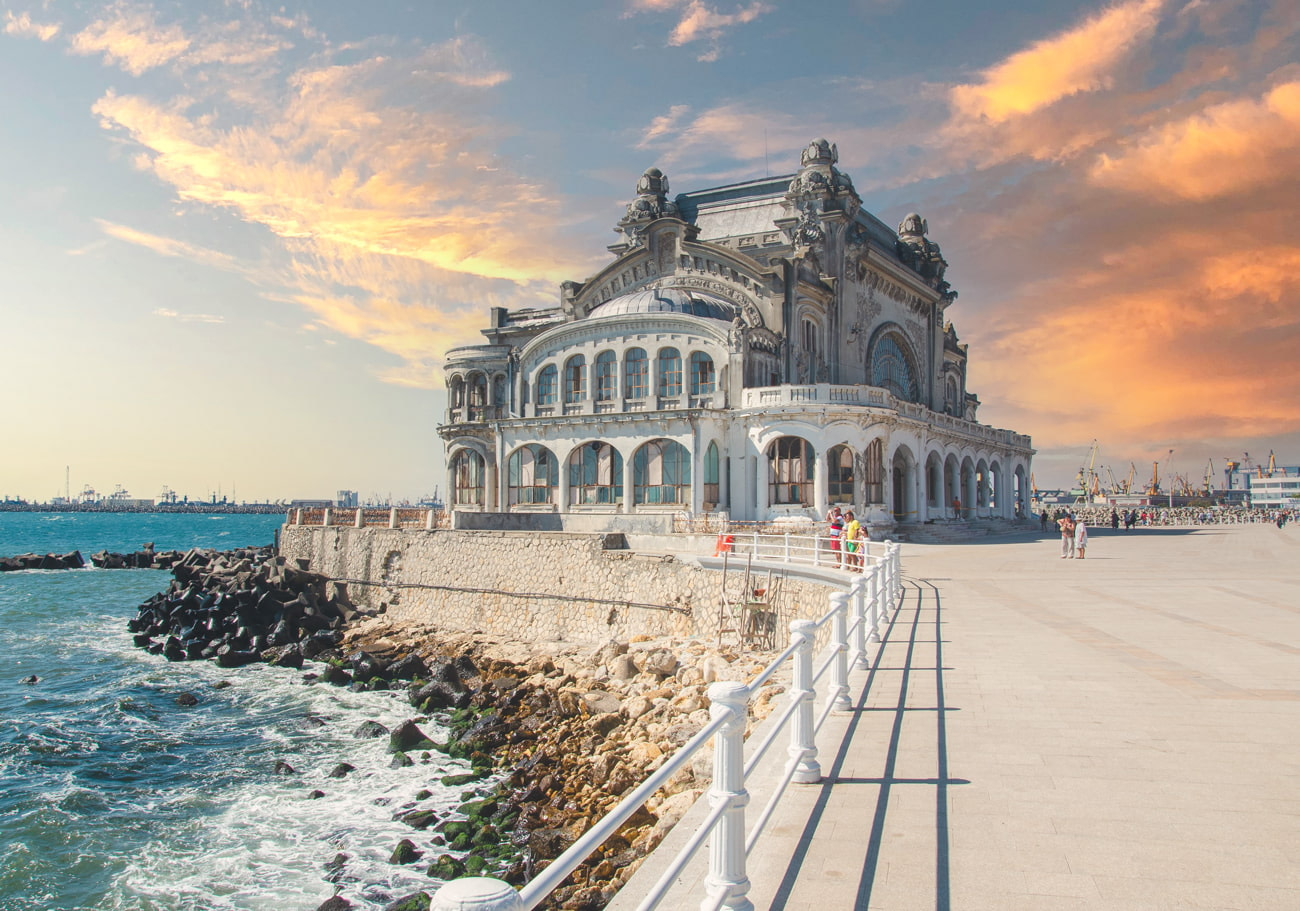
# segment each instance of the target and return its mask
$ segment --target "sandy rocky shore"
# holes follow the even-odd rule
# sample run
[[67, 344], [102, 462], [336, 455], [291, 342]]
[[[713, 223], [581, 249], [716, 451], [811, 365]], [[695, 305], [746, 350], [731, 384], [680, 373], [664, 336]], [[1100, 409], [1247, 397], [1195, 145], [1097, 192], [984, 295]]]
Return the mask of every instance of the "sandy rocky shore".
[[[129, 625], [136, 645], [174, 661], [211, 659], [228, 668], [258, 662], [302, 669], [308, 684], [405, 692], [412, 717], [392, 731], [373, 721], [357, 730], [357, 737], [384, 738], [394, 766], [428, 763], [433, 767], [445, 754], [467, 761], [469, 771], [437, 779], [445, 786], [462, 788], [460, 806], [450, 811], [426, 810], [427, 789], [391, 813], [412, 827], [412, 834], [394, 846], [390, 862], [422, 868], [431, 878], [430, 888], [394, 900], [385, 911], [424, 911], [439, 882], [465, 875], [492, 875], [521, 886], [559, 855], [709, 721], [707, 686], [716, 680], [752, 680], [771, 656], [716, 647], [716, 642], [645, 637], [595, 646], [562, 642], [523, 642], [405, 622], [351, 606], [343, 586], [291, 565], [263, 548], [226, 552], [192, 551], [174, 564], [171, 588], [145, 602]], [[599, 911], [708, 786], [713, 755], [707, 750], [668, 782], [553, 893], [542, 908]], [[751, 700], [751, 725], [769, 715], [783, 686], [774, 682]], [[452, 731], [446, 743], [436, 743], [424, 732], [434, 718]], [[347, 911], [353, 904], [338, 894], [320, 905], [317, 911]], [[346, 856], [324, 863], [329, 877], [344, 867]], [[352, 770], [342, 763], [331, 776], [343, 778]]]

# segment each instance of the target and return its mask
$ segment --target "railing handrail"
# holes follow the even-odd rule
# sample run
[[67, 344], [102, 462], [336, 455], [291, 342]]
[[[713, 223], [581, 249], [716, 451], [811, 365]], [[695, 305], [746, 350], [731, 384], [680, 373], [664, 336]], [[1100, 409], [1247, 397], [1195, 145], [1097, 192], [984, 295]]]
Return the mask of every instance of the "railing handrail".
[[[847, 678], [849, 663], [866, 667], [866, 638], [879, 643], [879, 627], [900, 594], [900, 546], [888, 540], [880, 544], [861, 574], [846, 572], [846, 589], [829, 594], [830, 609], [815, 620], [795, 620], [790, 624], [791, 644], [747, 684], [720, 682], [709, 687], [712, 720], [518, 893], [499, 880], [479, 876], [452, 881], [434, 894], [429, 911], [445, 911], [472, 906], [483, 911], [531, 911], [629, 817], [712, 740], [714, 744], [714, 776], [707, 796], [713, 809], [639, 905], [637, 911], [651, 911], [659, 905], [682, 871], [712, 834], [705, 900], [711, 908], [753, 908], [746, 897], [749, 885], [744, 862], [790, 784], [821, 781], [815, 736], [832, 712], [849, 710]], [[743, 736], [747, 704], [786, 661], [792, 661], [790, 702], [745, 764]], [[764, 754], [788, 725], [790, 732], [789, 758], [780, 780], [750, 833], [745, 832], [745, 809], [750, 799], [746, 784]], [[825, 662], [814, 674], [812, 650], [815, 632], [829, 623], [832, 629]], [[820, 719], [812, 716], [817, 682], [829, 672], [827, 697]], [[760, 537], [779, 538], [784, 562], [799, 563], [790, 559], [789, 535], [762, 536], [756, 533], [745, 535], [757, 549]], [[821, 536], [813, 536], [813, 566], [817, 558]]]

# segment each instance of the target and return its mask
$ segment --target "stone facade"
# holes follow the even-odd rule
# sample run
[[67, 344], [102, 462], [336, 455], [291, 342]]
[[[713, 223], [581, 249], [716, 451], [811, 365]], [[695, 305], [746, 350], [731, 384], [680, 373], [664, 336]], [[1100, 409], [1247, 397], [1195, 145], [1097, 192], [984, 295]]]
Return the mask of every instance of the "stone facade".
[[[636, 635], [717, 638], [722, 573], [666, 554], [637, 553], [623, 548], [622, 535], [391, 529], [286, 525], [281, 531], [280, 551], [286, 558], [306, 560], [311, 570], [346, 584], [349, 598], [359, 607], [374, 609], [385, 603], [392, 619], [418, 621], [448, 631], [481, 631], [522, 641], [563, 641], [598, 644], [614, 639], [626, 641]], [[829, 593], [847, 586], [845, 573], [795, 572], [782, 580], [778, 609], [781, 632], [795, 619], [815, 619], [827, 611]]]
[[1012, 518], [1028, 504], [1032, 447], [1028, 437], [977, 423], [978, 398], [966, 388], [968, 352], [945, 313], [957, 296], [945, 277], [947, 265], [923, 218], [910, 213], [894, 231], [864, 209], [850, 178], [839, 170], [837, 147], [820, 138], [803, 150], [798, 173], [669, 197], [668, 178], [654, 167], [643, 175], [620, 223], [611, 264], [583, 282], [565, 282], [555, 309], [493, 310], [485, 344], [454, 349], [446, 357], [449, 412], [439, 431], [447, 446], [451, 507], [457, 511], [585, 513], [726, 512], [735, 520], [819, 519], [834, 502], [854, 507], [879, 528], [955, 515]]

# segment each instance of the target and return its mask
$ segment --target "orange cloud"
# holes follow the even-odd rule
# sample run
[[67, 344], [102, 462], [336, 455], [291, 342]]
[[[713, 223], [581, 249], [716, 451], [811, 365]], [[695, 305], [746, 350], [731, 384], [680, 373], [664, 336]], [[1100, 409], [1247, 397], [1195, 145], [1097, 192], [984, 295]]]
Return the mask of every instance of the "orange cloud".
[[104, 233], [121, 241], [143, 247], [163, 256], [181, 258], [230, 271], [240, 271], [239, 265], [233, 257], [215, 250], [141, 231], [122, 225], [96, 219], [96, 222]]
[[48, 41], [55, 37], [60, 31], [60, 25], [35, 23], [27, 12], [16, 15], [10, 11], [6, 11], [5, 18], [4, 33], [19, 37], [33, 37], [43, 41]]
[[700, 62], [714, 62], [720, 57], [721, 49], [718, 43], [725, 32], [733, 27], [752, 22], [772, 10], [772, 6], [759, 0], [754, 0], [746, 6], [736, 8], [734, 12], [723, 13], [699, 0], [630, 0], [627, 16], [639, 12], [661, 12], [681, 10], [680, 18], [672, 30], [667, 41], [669, 46], [683, 46], [706, 38], [712, 45], [696, 59]]
[[1240, 99], [1211, 106], [1196, 115], [1154, 128], [1118, 153], [1100, 155], [1088, 174], [1096, 184], [1145, 195], [1159, 195], [1201, 200], [1259, 189], [1294, 174], [1300, 155], [1300, 81], [1291, 81], [1276, 87], [1258, 99]]
[[1072, 29], [1034, 44], [984, 71], [980, 83], [954, 86], [950, 92], [950, 103], [958, 119], [996, 123], [1037, 111], [1069, 96], [1110, 87], [1113, 83], [1113, 69], [1155, 30], [1164, 0], [1132, 0], [1106, 9]]
[[117, 3], [109, 12], [108, 16], [91, 24], [71, 38], [71, 46], [74, 52], [85, 55], [102, 54], [107, 62], [118, 65], [133, 75], [139, 76], [148, 70], [175, 60], [188, 50], [191, 43], [179, 26], [173, 25], [160, 26], [155, 22], [151, 11], [143, 8], [132, 8], [123, 3]]

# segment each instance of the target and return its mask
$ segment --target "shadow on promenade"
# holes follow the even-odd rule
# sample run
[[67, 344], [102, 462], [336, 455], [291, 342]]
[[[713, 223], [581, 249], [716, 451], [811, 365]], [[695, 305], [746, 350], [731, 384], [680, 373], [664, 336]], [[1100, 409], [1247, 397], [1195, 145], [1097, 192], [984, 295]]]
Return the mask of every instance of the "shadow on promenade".
[[[934, 789], [934, 908], [939, 911], [951, 910], [948, 811], [950, 785], [969, 784], [968, 780], [949, 777], [946, 714], [955, 710], [945, 703], [941, 595], [932, 582], [906, 580], [899, 605], [885, 630], [877, 655], [853, 707], [853, 717], [820, 786], [820, 792], [769, 908], [786, 909], [819, 827], [824, 823], [833, 793], [837, 798], [834, 807], [853, 806], [864, 831], [851, 833], [853, 841], [866, 847], [851, 908], [859, 911], [869, 908], [880, 871], [891, 797], [895, 788], [925, 787]], [[898, 777], [899, 753], [905, 723], [928, 725], [933, 717], [936, 757], [933, 777]], [[841, 777], [849, 759], [857, 768], [868, 767], [883, 745], [871, 730], [859, 730], [870, 715], [874, 724], [882, 714], [893, 714], [879, 777], [861, 778]], [[933, 674], [934, 705], [909, 704], [909, 693], [926, 688], [912, 685], [914, 675]], [[877, 795], [868, 830], [858, 804], [851, 796], [858, 786], [876, 786]], [[846, 824], [841, 817], [836, 830], [838, 836]], [[917, 907], [931, 904], [918, 896]], [[908, 766], [915, 766], [915, 757], [909, 757]], [[873, 692], [878, 698], [869, 706]]]

